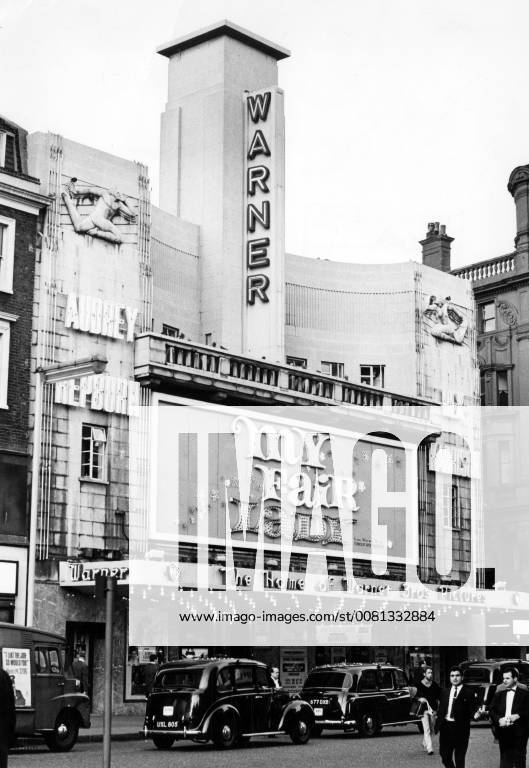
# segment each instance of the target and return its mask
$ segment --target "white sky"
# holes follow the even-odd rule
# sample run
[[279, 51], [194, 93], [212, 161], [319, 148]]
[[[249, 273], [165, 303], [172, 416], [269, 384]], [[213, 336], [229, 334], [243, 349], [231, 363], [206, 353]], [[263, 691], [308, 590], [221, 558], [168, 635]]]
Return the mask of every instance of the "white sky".
[[515, 232], [515, 206], [505, 187], [512, 168], [529, 161], [528, 43], [529, 3], [523, 0], [249, 0], [0, 0], [0, 112], [32, 131], [49, 131], [149, 165], [153, 182], [153, 202], [157, 201], [159, 117], [165, 106], [167, 60], [154, 53], [156, 46], [225, 17], [291, 49], [293, 57], [279, 63], [280, 85], [284, 88], [286, 114], [287, 250], [307, 256], [362, 262], [392, 262], [418, 258], [427, 221], [439, 220], [453, 237], [453, 267], [512, 251]]

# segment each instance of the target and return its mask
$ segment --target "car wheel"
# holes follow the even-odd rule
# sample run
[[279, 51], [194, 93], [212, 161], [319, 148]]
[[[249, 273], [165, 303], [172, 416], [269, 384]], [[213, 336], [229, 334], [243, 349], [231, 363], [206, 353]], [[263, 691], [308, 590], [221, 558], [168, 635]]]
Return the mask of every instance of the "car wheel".
[[170, 735], [160, 734], [152, 734], [152, 740], [156, 748], [160, 750], [169, 750], [172, 746], [176, 738]]
[[239, 730], [238, 725], [234, 717], [230, 716], [224, 716], [217, 719], [213, 727], [212, 740], [216, 747], [223, 749], [228, 749], [234, 747], [239, 738]]
[[311, 737], [315, 738], [319, 738], [321, 736], [323, 729], [323, 727], [319, 725], [314, 725], [311, 730]]
[[79, 728], [78, 723], [72, 714], [65, 712], [61, 712], [57, 718], [53, 732], [45, 734], [45, 741], [49, 749], [54, 752], [67, 752], [73, 748], [77, 741]]
[[311, 727], [305, 715], [301, 714], [294, 717], [291, 722], [289, 729], [289, 734], [293, 743], [298, 744], [304, 744], [309, 741], [311, 734]]
[[381, 724], [379, 718], [375, 715], [371, 713], [366, 713], [361, 716], [359, 724], [359, 731], [362, 737], [370, 738], [379, 734], [381, 730]]

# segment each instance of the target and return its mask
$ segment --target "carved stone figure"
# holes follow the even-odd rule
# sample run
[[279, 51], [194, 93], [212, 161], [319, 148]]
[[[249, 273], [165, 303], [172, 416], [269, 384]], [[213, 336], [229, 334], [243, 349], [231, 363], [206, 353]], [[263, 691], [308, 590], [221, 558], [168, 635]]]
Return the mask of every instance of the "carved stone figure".
[[515, 327], [518, 322], [518, 311], [516, 307], [511, 303], [504, 300], [500, 300], [496, 302], [501, 316], [506, 325], [510, 327]]
[[[86, 234], [103, 239], [116, 244], [122, 244], [122, 235], [112, 221], [118, 214], [133, 222], [136, 218], [136, 214], [129, 205], [127, 198], [115, 188], [108, 190], [88, 186], [76, 187], [77, 178], [73, 177], [62, 194], [63, 199], [71, 219], [75, 231], [80, 234]], [[92, 211], [86, 215], [81, 215], [77, 210], [76, 200], [89, 199], [94, 203]]]
[[424, 315], [433, 319], [434, 323], [430, 332], [434, 337], [457, 344], [462, 344], [468, 328], [468, 320], [455, 308], [451, 302], [450, 297], [444, 299], [434, 296], [430, 296], [428, 307], [424, 311]]

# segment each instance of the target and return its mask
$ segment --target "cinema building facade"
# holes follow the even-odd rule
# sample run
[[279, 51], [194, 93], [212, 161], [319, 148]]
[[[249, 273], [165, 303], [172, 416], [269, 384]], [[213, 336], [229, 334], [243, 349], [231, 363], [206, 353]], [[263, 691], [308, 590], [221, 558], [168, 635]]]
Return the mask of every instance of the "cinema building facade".
[[[139, 406], [200, 403], [236, 414], [250, 406], [326, 406], [381, 414], [380, 441], [403, 412], [420, 425], [437, 409], [478, 403], [474, 307], [468, 283], [434, 267], [447, 248], [446, 234], [432, 226], [422, 242], [422, 260], [393, 265], [334, 263], [284, 253], [284, 94], [278, 86], [278, 64], [289, 52], [226, 21], [158, 49], [169, 61], [169, 92], [161, 128], [160, 208], [151, 205], [147, 168], [49, 133], [29, 136], [30, 173], [41, 179], [41, 192], [51, 198], [42, 258], [37, 264], [33, 359], [33, 392], [40, 388], [41, 416], [34, 429], [41, 455], [33, 485], [36, 526], [36, 585], [30, 620], [39, 627], [65, 633], [72, 651], [82, 648], [88, 656], [94, 711], [102, 707], [104, 611], [94, 596], [94, 574], [104, 568], [115, 574], [118, 586], [114, 646], [114, 712], [141, 711], [144, 701], [142, 669], [152, 651], [167, 659], [181, 656], [185, 645], [132, 646], [128, 640], [130, 515], [150, 505], [146, 480], [152, 470], [147, 449], [130, 464], [129, 437], [153, 428]], [[438, 585], [476, 584], [480, 545], [476, 526], [471, 525], [472, 496], [467, 448], [441, 431], [439, 439], [450, 454], [452, 480], [446, 495], [446, 528], [452, 532], [451, 564], [442, 575], [436, 572], [434, 450], [426, 445], [418, 507], [422, 528], [413, 555]], [[296, 688], [303, 671], [314, 663], [355, 658], [387, 659], [407, 667], [432, 654], [437, 668], [484, 651], [465, 644], [441, 654], [432, 647], [370, 647], [358, 633], [320, 646], [239, 648], [282, 667], [283, 683]], [[329, 489], [328, 506], [315, 525], [310, 505], [298, 510], [300, 541], [326, 555], [328, 572], [342, 578], [346, 570], [338, 551], [337, 512]], [[197, 541], [198, 503], [190, 495], [173, 529], [171, 546], [178, 551], [180, 587], [185, 590], [196, 588]], [[209, 586], [225, 590], [226, 553], [213, 535], [206, 554]], [[264, 564], [270, 589], [277, 589], [278, 557], [273, 535], [264, 540]], [[233, 552], [241, 576], [256, 565], [251, 549], [242, 539]], [[370, 527], [364, 524], [363, 580], [375, 588], [378, 579], [369, 561]], [[387, 452], [392, 483], [398, 483], [399, 449], [389, 439]], [[386, 580], [404, 583], [403, 560], [397, 556], [388, 565]], [[307, 552], [294, 552], [290, 570], [302, 580]], [[213, 494], [207, 519], [226, 519], [226, 509]], [[172, 582], [171, 563], [154, 550], [150, 555]], [[192, 488], [190, 467], [181, 462], [177, 484]], [[367, 472], [376, 448], [366, 440], [361, 459]], [[94, 376], [81, 373], [87, 359], [100, 367]], [[193, 652], [224, 652], [226, 648], [199, 646]], [[397, 553], [399, 529], [393, 520]]]

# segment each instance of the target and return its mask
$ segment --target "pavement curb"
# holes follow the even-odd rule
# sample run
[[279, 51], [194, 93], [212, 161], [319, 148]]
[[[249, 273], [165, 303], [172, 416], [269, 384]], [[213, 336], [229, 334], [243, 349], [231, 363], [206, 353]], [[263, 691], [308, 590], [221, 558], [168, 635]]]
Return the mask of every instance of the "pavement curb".
[[[136, 731], [132, 732], [122, 733], [115, 733], [111, 735], [111, 741], [122, 741], [139, 740], [144, 738], [143, 733]], [[94, 743], [103, 742], [103, 734], [88, 734], [79, 735], [77, 743]]]

